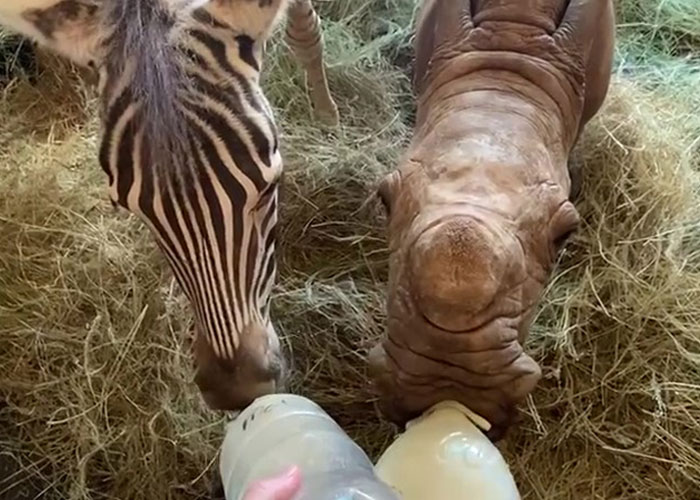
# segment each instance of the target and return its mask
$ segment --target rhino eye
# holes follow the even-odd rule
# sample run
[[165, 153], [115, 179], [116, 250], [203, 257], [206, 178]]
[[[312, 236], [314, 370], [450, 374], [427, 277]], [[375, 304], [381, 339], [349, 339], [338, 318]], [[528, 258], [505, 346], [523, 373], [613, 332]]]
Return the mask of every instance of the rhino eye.
[[391, 207], [386, 194], [383, 189], [379, 189], [377, 195], [381, 202], [387, 215], [391, 215]]
[[555, 238], [553, 242], [554, 246], [557, 251], [561, 250], [566, 243], [568, 241], [575, 231], [575, 229], [570, 229]]
[[551, 222], [550, 226], [550, 230], [552, 245], [552, 249], [555, 254], [560, 251], [578, 228], [580, 221], [579, 215], [573, 205], [567, 201], [558, 209]]
[[401, 183], [401, 176], [399, 172], [395, 171], [384, 177], [377, 188], [377, 195], [381, 201], [387, 216], [391, 216], [391, 209], [392, 205]]

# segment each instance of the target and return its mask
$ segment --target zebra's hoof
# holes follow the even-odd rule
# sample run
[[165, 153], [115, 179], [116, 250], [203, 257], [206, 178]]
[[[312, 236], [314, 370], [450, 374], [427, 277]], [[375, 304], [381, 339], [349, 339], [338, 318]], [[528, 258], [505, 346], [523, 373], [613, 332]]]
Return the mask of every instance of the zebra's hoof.
[[317, 109], [315, 112], [315, 116], [318, 121], [327, 126], [332, 127], [338, 127], [340, 122], [339, 117], [339, 113], [337, 108], [335, 105], [329, 109]]

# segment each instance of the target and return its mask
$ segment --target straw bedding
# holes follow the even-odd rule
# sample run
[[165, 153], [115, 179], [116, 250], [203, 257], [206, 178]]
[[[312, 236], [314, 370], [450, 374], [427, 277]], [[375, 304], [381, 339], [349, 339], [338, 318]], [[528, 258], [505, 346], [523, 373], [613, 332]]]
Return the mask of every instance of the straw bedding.
[[[92, 87], [70, 66], [49, 58], [35, 87], [22, 76], [5, 81], [0, 100], [0, 498], [141, 499], [208, 498], [225, 416], [207, 411], [194, 387], [188, 335], [191, 313], [148, 232], [134, 217], [111, 208], [96, 157], [98, 127]], [[700, 499], [700, 228], [699, 207], [700, 67], [693, 55], [700, 30], [700, 11], [692, 0], [626, 0], [618, 5], [621, 14], [615, 79], [604, 111], [591, 123], [572, 161], [584, 170], [583, 190], [577, 202], [584, 224], [563, 255], [540, 308], [528, 347], [543, 368], [544, 379], [523, 410], [522, 421], [501, 444], [525, 498], [564, 499]], [[281, 42], [272, 45], [264, 82], [280, 121], [287, 164], [284, 182], [280, 257], [281, 273], [275, 293], [274, 316], [294, 367], [292, 389], [319, 401], [374, 457], [392, 440], [394, 429], [379, 417], [367, 378], [364, 355], [382, 331], [387, 256], [382, 228], [383, 215], [372, 194], [379, 177], [394, 166], [410, 134], [412, 107], [408, 77], [413, 2], [406, 0], [322, 3], [332, 88], [341, 108], [343, 127], [335, 131], [319, 127], [310, 117], [303, 78]]]

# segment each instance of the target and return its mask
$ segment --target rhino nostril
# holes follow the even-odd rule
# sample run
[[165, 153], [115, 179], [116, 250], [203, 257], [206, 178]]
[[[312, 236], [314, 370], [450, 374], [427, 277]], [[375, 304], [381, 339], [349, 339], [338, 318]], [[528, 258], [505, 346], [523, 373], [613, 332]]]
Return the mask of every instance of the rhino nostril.
[[457, 331], [466, 329], [470, 318], [488, 308], [501, 288], [503, 277], [507, 269], [509, 252], [503, 237], [478, 219], [465, 216], [456, 216], [433, 226], [419, 236], [410, 251], [409, 272], [410, 290], [417, 307], [426, 318], [436, 326], [446, 330]]

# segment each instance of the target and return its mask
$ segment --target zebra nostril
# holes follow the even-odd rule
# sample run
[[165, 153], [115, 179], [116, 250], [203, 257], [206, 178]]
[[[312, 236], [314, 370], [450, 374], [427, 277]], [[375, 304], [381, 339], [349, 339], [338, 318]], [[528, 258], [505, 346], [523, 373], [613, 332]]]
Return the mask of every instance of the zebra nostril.
[[206, 390], [201, 392], [204, 401], [207, 406], [211, 409], [217, 411], [223, 411], [229, 409], [226, 404], [225, 405], [216, 391]]

